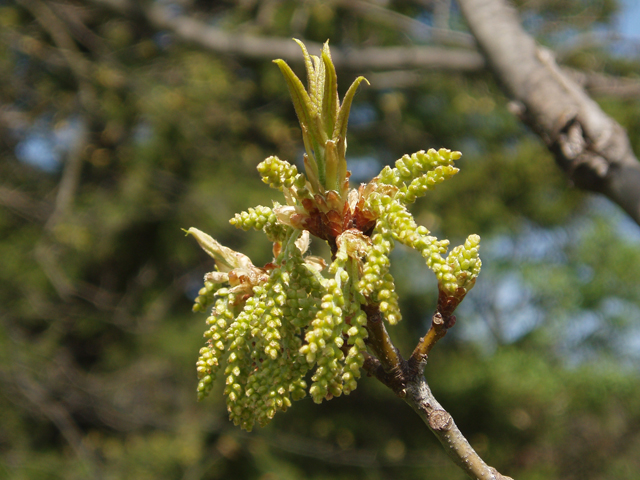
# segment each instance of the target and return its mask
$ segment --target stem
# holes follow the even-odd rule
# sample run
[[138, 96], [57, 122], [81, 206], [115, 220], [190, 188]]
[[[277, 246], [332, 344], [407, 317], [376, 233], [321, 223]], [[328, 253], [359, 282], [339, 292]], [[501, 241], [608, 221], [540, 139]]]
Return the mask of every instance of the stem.
[[431, 326], [426, 335], [419, 341], [408, 362], [405, 362], [386, 331], [379, 308], [375, 305], [363, 307], [368, 316], [367, 327], [369, 334], [367, 344], [375, 355], [364, 352], [365, 358], [363, 368], [369, 376], [373, 376], [399, 396], [412, 407], [438, 439], [451, 459], [474, 480], [514, 480], [501, 474], [494, 468], [487, 465], [473, 448], [456, 425], [452, 417], [434, 397], [424, 376], [424, 370], [430, 350], [455, 322], [455, 317], [451, 315], [444, 316], [438, 311], [433, 315]]
[[379, 361], [386, 373], [401, 373], [405, 362], [400, 353], [393, 343], [385, 327], [382, 315], [378, 305], [367, 305], [362, 307], [367, 315], [367, 326], [368, 334], [367, 343]]
[[415, 348], [408, 362], [410, 370], [417, 372], [423, 370], [429, 353], [435, 343], [445, 336], [449, 328], [455, 323], [455, 316], [450, 316], [445, 319], [439, 311], [435, 311], [430, 328], [425, 336], [421, 338], [418, 344]]
[[455, 423], [452, 417], [439, 403], [434, 397], [424, 376], [421, 373], [407, 383], [404, 400], [412, 407], [438, 439], [451, 459], [473, 479], [482, 480], [513, 480], [509, 477], [504, 476], [486, 464], [469, 443]]

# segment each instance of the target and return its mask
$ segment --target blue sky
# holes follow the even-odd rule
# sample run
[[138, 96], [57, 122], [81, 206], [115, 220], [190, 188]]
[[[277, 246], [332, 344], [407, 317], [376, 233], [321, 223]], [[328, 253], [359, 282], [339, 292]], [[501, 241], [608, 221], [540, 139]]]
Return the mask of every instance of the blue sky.
[[622, 8], [621, 12], [618, 18], [618, 23], [619, 33], [623, 36], [630, 39], [640, 40], [640, 0], [621, 0]]

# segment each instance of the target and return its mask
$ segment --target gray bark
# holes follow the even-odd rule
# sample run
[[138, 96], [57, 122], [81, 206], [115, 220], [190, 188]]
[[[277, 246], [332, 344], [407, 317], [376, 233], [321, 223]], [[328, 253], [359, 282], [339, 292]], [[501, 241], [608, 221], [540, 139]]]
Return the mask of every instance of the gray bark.
[[599, 107], [575, 81], [558, 67], [551, 52], [542, 48], [524, 31], [514, 9], [503, 0], [459, 0], [462, 11], [474, 36], [490, 67], [505, 90], [516, 102], [518, 114], [542, 139], [555, 157], [556, 161], [574, 185], [582, 189], [604, 194], [623, 209], [640, 225], [640, 164], [633, 152], [625, 130]]

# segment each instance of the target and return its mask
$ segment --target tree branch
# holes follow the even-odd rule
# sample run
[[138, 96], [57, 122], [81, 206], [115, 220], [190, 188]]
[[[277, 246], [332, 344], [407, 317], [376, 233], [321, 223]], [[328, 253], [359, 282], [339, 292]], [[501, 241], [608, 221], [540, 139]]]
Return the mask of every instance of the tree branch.
[[435, 344], [446, 335], [448, 328], [453, 324], [447, 319], [445, 320], [440, 312], [436, 311], [433, 316], [431, 325], [426, 335], [420, 339], [409, 360], [409, 368], [416, 370], [423, 371], [428, 355]]
[[[298, 47], [287, 38], [264, 37], [241, 33], [231, 33], [184, 15], [177, 15], [157, 2], [145, 8], [129, 0], [90, 0], [91, 2], [108, 8], [126, 16], [144, 18], [154, 29], [170, 31], [182, 41], [192, 43], [213, 52], [257, 59], [271, 59], [275, 56], [294, 63], [301, 63]], [[481, 71], [486, 68], [484, 57], [474, 49], [421, 46], [351, 48], [344, 49], [334, 46], [332, 50], [333, 63], [343, 69], [371, 71], [384, 71], [408, 69], [470, 73]], [[630, 78], [618, 78], [590, 72], [583, 72], [568, 68], [562, 69], [593, 94], [604, 94], [625, 98], [637, 98], [640, 94], [640, 82]], [[423, 75], [419, 72], [406, 71], [402, 72], [390, 72], [381, 80], [384, 86], [373, 83], [373, 88], [405, 87], [423, 83]], [[429, 27], [433, 36], [448, 43], [469, 44], [466, 34], [449, 30], [444, 33], [442, 29]], [[304, 41], [310, 50], [320, 51], [322, 45], [312, 42]]]
[[13, 189], [0, 185], [0, 205], [12, 210], [21, 216], [30, 220], [42, 222], [48, 219], [52, 211], [52, 206], [48, 203], [43, 201], [39, 201], [32, 198], [27, 194], [17, 189]]
[[518, 114], [542, 139], [555, 157], [558, 164], [577, 188], [604, 194], [623, 209], [640, 225], [640, 164], [633, 152], [624, 129], [616, 122], [604, 113], [579, 85], [559, 68], [550, 52], [538, 46], [535, 42], [522, 28], [514, 10], [502, 0], [459, 0], [462, 11], [490, 67], [509, 95], [515, 99], [519, 108]]
[[503, 476], [493, 468], [487, 465], [469, 443], [455, 423], [452, 417], [439, 403], [433, 395], [424, 377], [421, 373], [408, 383], [405, 389], [406, 395], [404, 399], [416, 412], [438, 439], [451, 459], [473, 479], [481, 480], [513, 480], [509, 477]]
[[[213, 52], [240, 56], [246, 58], [271, 59], [277, 56], [288, 62], [298, 63], [302, 62], [299, 47], [288, 38], [264, 37], [248, 34], [227, 32], [196, 19], [185, 15], [177, 15], [168, 8], [159, 3], [140, 4], [124, 0], [91, 0], [92, 2], [109, 8], [127, 16], [141, 15], [154, 29], [170, 31], [183, 41], [195, 44]], [[332, 47], [332, 59], [336, 67], [361, 70], [421, 68], [469, 72], [481, 70], [484, 66], [484, 59], [478, 52], [466, 49], [419, 46], [417, 47], [375, 47], [356, 49], [343, 49]], [[304, 40], [310, 51], [321, 51], [322, 45]]]
[[331, 0], [333, 4], [349, 9], [372, 21], [389, 26], [399, 31], [404, 32], [411, 37], [417, 37], [428, 38], [438, 43], [460, 47], [474, 49], [476, 45], [473, 37], [467, 33], [450, 29], [448, 25], [449, 0], [437, 1], [435, 5], [435, 26], [430, 26], [420, 21], [370, 1], [362, 0]]
[[561, 69], [592, 95], [607, 95], [625, 99], [640, 98], [640, 83], [635, 79], [623, 77], [617, 77], [596, 72], [583, 72], [578, 70], [566, 68]]
[[438, 340], [442, 338], [455, 322], [455, 317], [451, 315], [444, 316], [439, 310], [433, 316], [431, 326], [426, 335], [420, 340], [408, 362], [404, 360], [385, 329], [382, 317], [376, 305], [365, 308], [368, 317], [367, 328], [369, 335], [366, 343], [376, 356], [365, 353], [364, 370], [371, 376], [375, 377], [412, 407], [442, 444], [448, 456], [474, 480], [512, 480], [486, 464], [469, 443], [455, 423], [452, 417], [439, 403], [434, 397], [424, 376], [424, 371], [427, 361], [427, 355]]

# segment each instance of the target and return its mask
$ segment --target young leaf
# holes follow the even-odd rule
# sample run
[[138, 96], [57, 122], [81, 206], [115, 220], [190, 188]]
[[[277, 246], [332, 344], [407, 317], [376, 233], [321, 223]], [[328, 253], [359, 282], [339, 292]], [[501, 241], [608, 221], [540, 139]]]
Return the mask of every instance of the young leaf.
[[294, 38], [293, 40], [301, 47], [303, 54], [307, 76], [308, 88], [309, 96], [313, 99], [313, 94], [317, 89], [316, 81], [318, 76], [315, 74], [315, 70], [314, 63], [305, 46], [300, 40]]
[[[348, 123], [349, 114], [352, 102], [359, 84], [363, 81], [370, 83], [364, 77], [359, 76], [352, 84], [345, 95], [338, 114], [332, 137], [335, 140], [340, 139], [345, 137]], [[340, 156], [344, 157], [346, 149], [346, 142], [342, 142], [339, 154]]]
[[311, 100], [302, 83], [284, 60], [278, 59], [274, 61], [279, 67], [285, 78], [294, 106], [297, 115], [301, 126], [306, 126], [310, 131], [313, 137], [313, 130], [315, 126], [312, 118], [316, 112]]
[[318, 116], [321, 114], [321, 111], [323, 99], [325, 78], [325, 67], [323, 62], [316, 56], [312, 56], [313, 61], [315, 66], [315, 74], [316, 78], [315, 83], [315, 90], [309, 93], [311, 97], [317, 112]]
[[323, 46], [322, 58], [324, 65], [325, 74], [324, 79], [324, 90], [322, 106], [322, 115], [325, 131], [330, 138], [333, 135], [339, 104], [337, 81], [337, 74], [330, 55], [328, 42]]
[[[326, 181], [326, 186], [327, 190], [334, 190], [339, 193], [342, 182], [338, 177], [340, 169], [339, 166], [341, 160], [338, 155], [336, 144], [333, 140], [328, 140], [325, 144]], [[342, 158], [342, 164], [347, 162]]]

